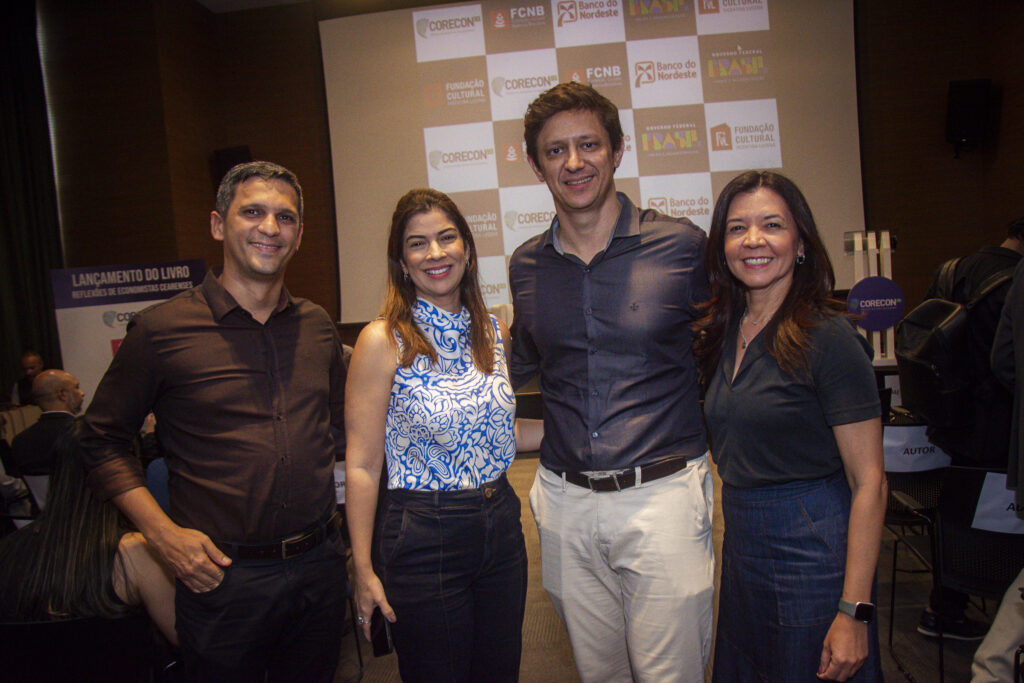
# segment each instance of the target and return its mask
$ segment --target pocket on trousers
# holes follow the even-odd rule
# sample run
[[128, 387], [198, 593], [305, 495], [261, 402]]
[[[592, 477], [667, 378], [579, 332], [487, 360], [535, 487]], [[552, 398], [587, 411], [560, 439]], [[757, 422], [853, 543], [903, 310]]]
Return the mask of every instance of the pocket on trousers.
[[794, 514], [787, 530], [789, 536], [784, 547], [774, 554], [775, 579], [777, 583], [778, 606], [780, 622], [783, 626], [803, 627], [830, 623], [835, 617], [844, 579], [848, 516], [841, 503], [828, 495], [807, 498], [799, 504], [799, 514]]
[[404, 507], [388, 502], [381, 523], [379, 538], [379, 558], [386, 565], [392, 560], [400, 549], [405, 538], [408, 514]]

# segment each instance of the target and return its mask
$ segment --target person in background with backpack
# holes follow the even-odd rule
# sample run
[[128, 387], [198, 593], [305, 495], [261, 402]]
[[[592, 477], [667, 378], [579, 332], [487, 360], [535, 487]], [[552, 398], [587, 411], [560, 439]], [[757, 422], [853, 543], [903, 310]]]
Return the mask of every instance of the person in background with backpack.
[[[971, 382], [970, 418], [961, 426], [929, 424], [927, 432], [929, 439], [949, 454], [954, 465], [1006, 470], [1013, 395], [995, 379], [989, 360], [1001, 312], [1012, 282], [1011, 275], [974, 304], [967, 316], [968, 343], [966, 360]], [[965, 305], [994, 278], [1007, 271], [1011, 273], [1024, 254], [1024, 215], [1008, 225], [1007, 236], [999, 246], [985, 246], [975, 253], [944, 264], [939, 268], [925, 298], [942, 298]], [[934, 586], [929, 607], [922, 613], [918, 631], [926, 636], [937, 636], [939, 625], [945, 637], [962, 640], [982, 640], [987, 629], [986, 625], [965, 617], [968, 595]]]

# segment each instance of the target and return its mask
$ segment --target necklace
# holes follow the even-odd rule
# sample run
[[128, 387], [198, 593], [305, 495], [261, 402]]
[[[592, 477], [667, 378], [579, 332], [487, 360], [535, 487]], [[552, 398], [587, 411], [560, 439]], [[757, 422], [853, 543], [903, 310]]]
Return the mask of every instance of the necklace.
[[745, 320], [756, 326], [762, 324], [764, 321], [764, 317], [760, 320], [755, 320], [748, 315], [747, 309], [745, 309], [741, 321]]
[[749, 322], [755, 326], [760, 326], [764, 321], [764, 317], [760, 320], [755, 320], [749, 316], [746, 308], [742, 317], [741, 318], [741, 324], [739, 328], [739, 332], [741, 340], [741, 349], [746, 349], [749, 343], [742, 330], [743, 322]]

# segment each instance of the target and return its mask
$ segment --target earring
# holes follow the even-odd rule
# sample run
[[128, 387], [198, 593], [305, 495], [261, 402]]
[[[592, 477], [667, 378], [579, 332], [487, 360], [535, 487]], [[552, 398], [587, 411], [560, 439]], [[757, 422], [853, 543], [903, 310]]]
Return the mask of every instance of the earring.
[[799, 265], [803, 264], [806, 260], [806, 258], [804, 254], [799, 254], [796, 259], [796, 263]]
[[408, 282], [409, 280], [409, 275], [408, 271], [403, 271], [403, 275], [404, 281]]

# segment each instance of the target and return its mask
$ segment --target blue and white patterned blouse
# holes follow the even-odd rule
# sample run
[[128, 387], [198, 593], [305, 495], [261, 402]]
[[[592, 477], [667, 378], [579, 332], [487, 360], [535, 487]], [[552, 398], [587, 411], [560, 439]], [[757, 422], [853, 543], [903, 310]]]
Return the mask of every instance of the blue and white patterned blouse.
[[[453, 314], [420, 299], [413, 308], [413, 318], [438, 353], [438, 363], [434, 366], [428, 357], [419, 354], [408, 368], [398, 367], [392, 387], [386, 421], [385, 449], [389, 488], [428, 490], [455, 490], [473, 488], [498, 478], [511, 465], [515, 452], [514, 432], [515, 402], [502, 345], [496, 345], [492, 375], [483, 374], [473, 363], [469, 336], [470, 314], [464, 307], [460, 314]], [[498, 323], [491, 315], [491, 321], [500, 340]]]

